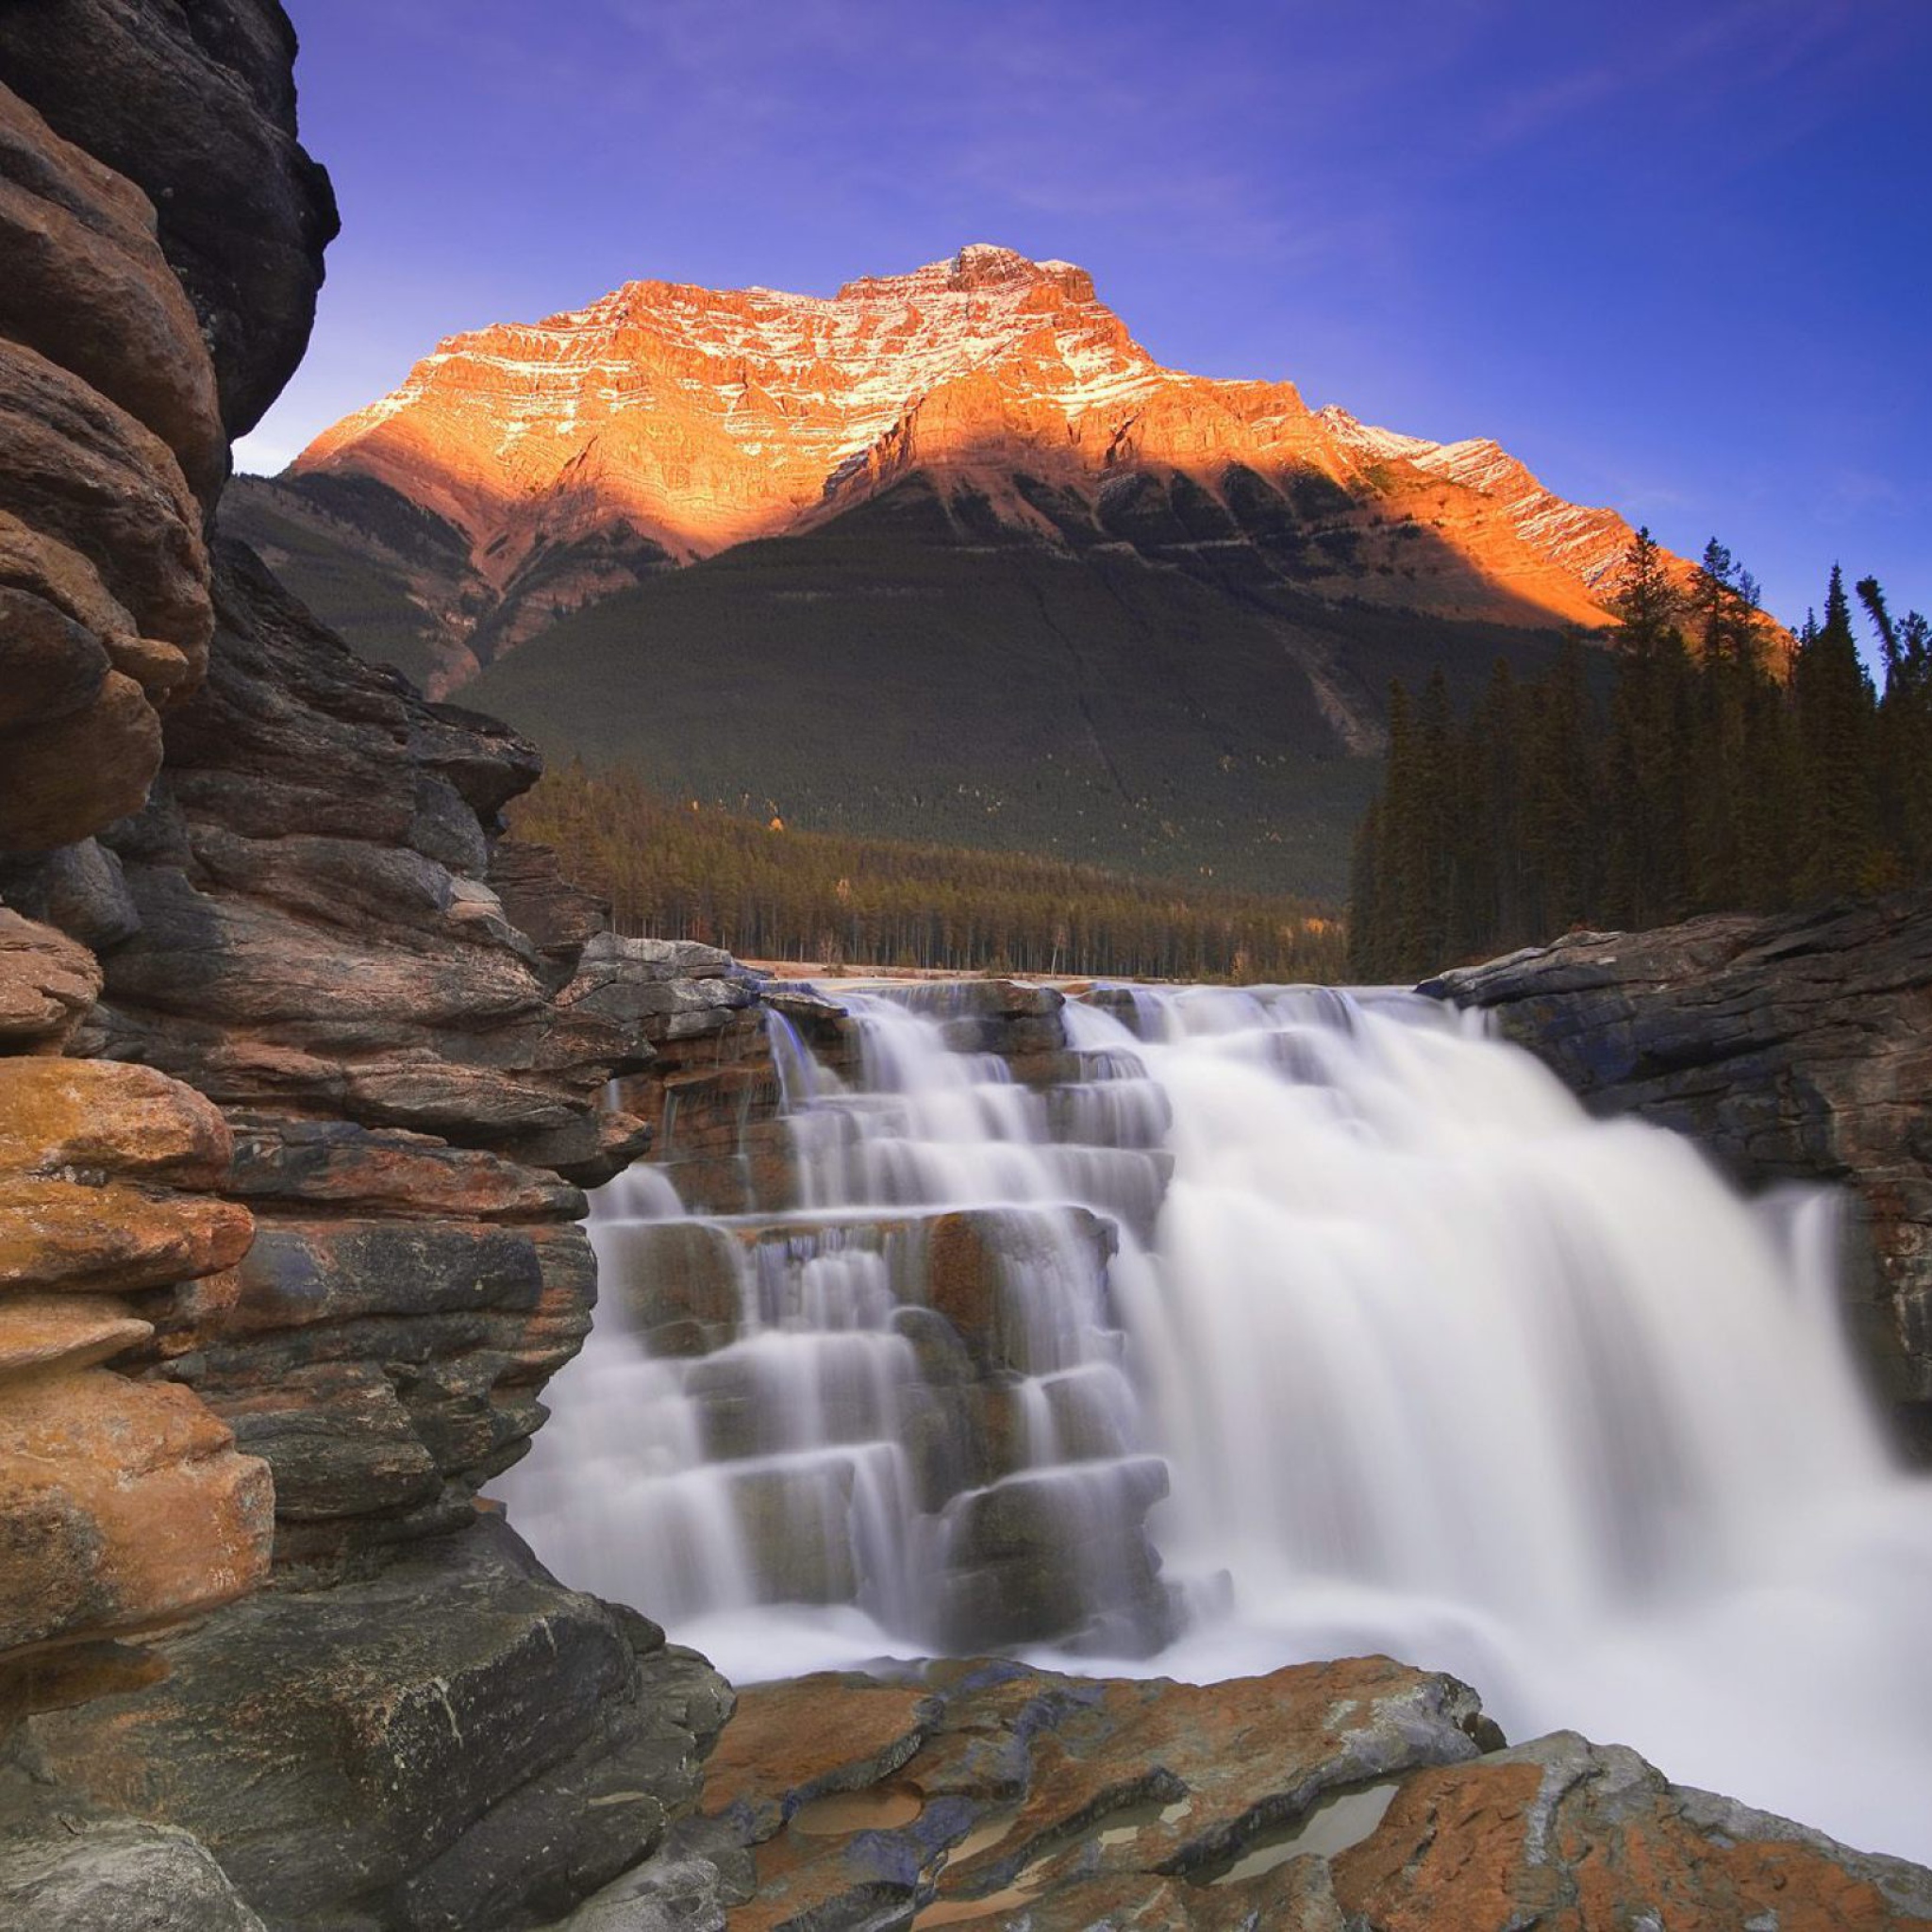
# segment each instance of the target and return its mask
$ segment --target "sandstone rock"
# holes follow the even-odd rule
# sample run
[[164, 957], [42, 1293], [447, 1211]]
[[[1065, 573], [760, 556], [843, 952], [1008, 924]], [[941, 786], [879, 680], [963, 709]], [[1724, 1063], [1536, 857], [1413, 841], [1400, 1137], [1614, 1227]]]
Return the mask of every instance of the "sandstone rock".
[[0, 478], [0, 508], [89, 559], [107, 589], [130, 613], [141, 635], [156, 637], [195, 657], [205, 648], [211, 627], [208, 560], [200, 531], [200, 512], [173, 453], [153, 432], [60, 365], [21, 344], [0, 340], [0, 445], [8, 458]]
[[55, 1177], [73, 1170], [182, 1189], [214, 1189], [226, 1174], [231, 1153], [230, 1135], [218, 1110], [194, 1091], [153, 1069], [92, 1061], [35, 1058], [0, 1059], [0, 1171]]
[[[655, 960], [614, 952], [580, 968], [571, 947], [541, 949], [512, 924], [484, 880], [451, 868], [486, 863], [501, 804], [535, 775], [534, 753], [504, 728], [421, 702], [395, 676], [364, 666], [290, 602], [244, 553], [223, 553], [223, 628], [207, 687], [169, 716], [169, 796], [112, 836], [141, 927], [111, 952], [103, 1018], [108, 1051], [175, 1071], [231, 1108], [341, 1116], [368, 1128], [404, 1128], [598, 1180], [627, 1162], [642, 1142], [642, 1125], [599, 1113], [610, 1070], [647, 1059], [645, 1008], [673, 1009], [681, 995]], [[549, 897], [558, 919], [570, 892], [555, 884]], [[441, 804], [425, 831], [425, 787]]]
[[5, 625], [9, 654], [9, 686], [0, 696], [0, 729], [59, 718], [88, 707], [99, 692], [110, 662], [105, 646], [92, 632], [45, 601], [14, 587], [0, 587], [0, 623]]
[[159, 724], [142, 689], [131, 678], [111, 671], [103, 680], [96, 698], [85, 708], [14, 736], [7, 745], [6, 784], [0, 793], [0, 841], [16, 850], [37, 850], [66, 843], [140, 808], [160, 759]]
[[11, 269], [0, 295], [0, 332], [61, 362], [151, 429], [171, 447], [202, 500], [210, 502], [227, 470], [226, 441], [218, 411], [213, 370], [194, 313], [156, 240], [154, 205], [131, 182], [59, 137], [18, 96], [0, 87], [0, 243]]
[[49, 927], [33, 923], [0, 906], [0, 1052], [59, 1053], [100, 991], [101, 978], [97, 964], [87, 949]]
[[1334, 1885], [1341, 1904], [1383, 1932], [1416, 1932], [1450, 1924], [1537, 1924], [1559, 1932], [1645, 1924], [1687, 1928], [1903, 1926], [1932, 1922], [1932, 1874], [1897, 1861], [1865, 1857], [1784, 1821], [1674, 1786], [1632, 1752], [1560, 1733], [1465, 1766], [1423, 1772], [1404, 1782], [1378, 1830], [1334, 1861]]
[[58, 1368], [71, 1372], [106, 1360], [150, 1338], [153, 1324], [136, 1318], [126, 1305], [105, 1297], [25, 1294], [0, 1298], [0, 1383]]
[[230, 1116], [236, 1156], [225, 1191], [250, 1201], [326, 1204], [332, 1208], [415, 1217], [444, 1215], [462, 1220], [575, 1220], [585, 1211], [582, 1192], [546, 1174], [475, 1149], [453, 1147], [434, 1137], [365, 1128], [344, 1121], [291, 1119], [240, 1113]]
[[253, 1232], [252, 1217], [239, 1206], [212, 1199], [159, 1194], [113, 1184], [88, 1186], [62, 1179], [19, 1179], [0, 1174], [0, 1290], [36, 1288], [90, 1293], [125, 1293], [175, 1284], [231, 1267], [248, 1251]]
[[256, 1597], [164, 1646], [172, 1675], [141, 1697], [109, 1699], [38, 1721], [50, 1769], [100, 1802], [193, 1830], [250, 1903], [278, 1924], [353, 1923], [477, 1932], [553, 1918], [650, 1852], [698, 1786], [697, 1761], [731, 1707], [723, 1683], [690, 1654], [665, 1648], [640, 1658], [604, 1606], [551, 1584], [502, 1525], [480, 1521], [462, 1538], [411, 1554], [376, 1579], [316, 1594], [284, 1591]]
[[489, 856], [489, 879], [511, 922], [541, 948], [575, 963], [589, 941], [607, 928], [608, 908], [562, 877], [558, 856], [551, 848], [523, 840], [500, 839]]
[[737, 1842], [756, 1847], [758, 1890], [726, 1919], [733, 1932], [818, 1924], [1004, 1924], [1052, 1932], [1245, 1932], [1274, 1925], [1335, 1932], [1537, 1924], [1574, 1932], [1615, 1926], [1880, 1928], [1932, 1919], [1932, 1873], [1850, 1851], [1797, 1825], [1667, 1782], [1632, 1753], [1561, 1735], [1507, 1750], [1466, 1688], [1376, 1657], [1304, 1666], [1221, 1686], [1085, 1681], [997, 1662], [931, 1664], [883, 1677], [830, 1674], [748, 1690], [709, 1767], [703, 1823], [682, 1829], [683, 1844], [717, 1861]]
[[[758, 1892], [727, 1921], [736, 1932], [791, 1924], [984, 1922], [1090, 1928], [1124, 1910], [1150, 1926], [1324, 1924], [1341, 1932], [1321, 1870], [1282, 1871], [1226, 1891], [1200, 1883], [1239, 1852], [1340, 1788], [1474, 1758], [1484, 1720], [1467, 1688], [1376, 1658], [1280, 1671], [1269, 1678], [1219, 1686], [1082, 1681], [1006, 1663], [935, 1663], [892, 1679], [825, 1675], [747, 1690], [707, 1774], [705, 1847], [735, 1839], [757, 1845]], [[1310, 1916], [1270, 1918], [1262, 1908], [1291, 1906]]]
[[136, 1384], [102, 1369], [18, 1380], [0, 1406], [0, 1531], [10, 1558], [0, 1574], [0, 1652], [85, 1635], [148, 1630], [229, 1600], [257, 1586], [266, 1575], [271, 1503], [269, 1474], [261, 1463], [234, 1453], [231, 1435], [186, 1389]]
[[256, 1243], [235, 1274], [237, 1296], [222, 1325], [180, 1369], [247, 1448], [274, 1468], [282, 1529], [277, 1560], [325, 1578], [421, 1535], [466, 1521], [475, 1485], [514, 1460], [544, 1414], [535, 1393], [587, 1334], [595, 1276], [588, 1243], [575, 1225], [401, 1218], [296, 1220], [272, 1210], [260, 1216]]
[[1552, 1066], [1595, 1112], [1631, 1112], [1692, 1134], [1742, 1183], [1806, 1178], [1848, 1183], [1866, 1252], [1851, 1281], [1853, 1318], [1907, 1438], [1921, 1456], [1932, 1454], [1932, 1132], [1925, 1108], [1932, 1070], [1932, 894], [1924, 891], [1765, 919], [1724, 914], [1640, 935], [1582, 934], [1425, 983], [1422, 991], [1494, 1011], [1503, 1029]]

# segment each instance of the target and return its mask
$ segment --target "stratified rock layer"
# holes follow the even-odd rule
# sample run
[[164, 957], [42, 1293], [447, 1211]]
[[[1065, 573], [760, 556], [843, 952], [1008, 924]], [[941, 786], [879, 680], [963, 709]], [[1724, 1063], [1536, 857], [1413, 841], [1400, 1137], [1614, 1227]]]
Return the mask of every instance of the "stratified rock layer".
[[1423, 991], [1493, 1011], [1506, 1033], [1542, 1058], [1598, 1112], [1632, 1112], [1695, 1136], [1742, 1183], [1819, 1179], [1848, 1184], [1856, 1241], [1850, 1292], [1861, 1347], [1921, 1455], [1932, 1455], [1932, 894], [1921, 892], [1766, 919], [1724, 915], [1636, 935], [1585, 933], [1425, 983]]
[[539, 1924], [652, 1852], [698, 1790], [698, 1763], [732, 1707], [729, 1690], [698, 1657], [667, 1645], [653, 1624], [553, 1584], [502, 1524], [484, 1520], [455, 1540], [406, 1557], [359, 1589], [270, 1591], [162, 1647], [166, 1682], [42, 1720], [36, 1733], [48, 1769], [104, 1803], [193, 1830], [247, 1900], [274, 1925], [407, 1927], [421, 1932]]
[[160, 242], [207, 333], [228, 438], [245, 434], [278, 394], [306, 350], [323, 273], [322, 251], [339, 228], [329, 179], [295, 140], [294, 31], [277, 0], [27, 0], [0, 11], [0, 80], [31, 101], [59, 133], [121, 175], [158, 208]]
[[[643, 1124], [600, 1108], [604, 1083], [648, 1061], [647, 1016], [676, 1005], [660, 962], [604, 941], [602, 908], [560, 881], [547, 853], [503, 848], [501, 807], [536, 777], [535, 754], [491, 722], [428, 704], [324, 633], [242, 552], [211, 558], [202, 531], [227, 468], [226, 436], [252, 424], [301, 353], [333, 215], [325, 178], [294, 143], [289, 22], [271, 0], [33, 0], [0, 16], [0, 1915], [44, 1932], [294, 1924], [495, 1927], [548, 1919], [649, 1851], [695, 1790], [695, 1764], [729, 1705], [719, 1680], [642, 1621], [555, 1585], [473, 1498], [542, 1419], [537, 1391], [586, 1332], [594, 1286], [576, 1182], [600, 1180], [643, 1144]], [[490, 883], [499, 857], [526, 933]]]

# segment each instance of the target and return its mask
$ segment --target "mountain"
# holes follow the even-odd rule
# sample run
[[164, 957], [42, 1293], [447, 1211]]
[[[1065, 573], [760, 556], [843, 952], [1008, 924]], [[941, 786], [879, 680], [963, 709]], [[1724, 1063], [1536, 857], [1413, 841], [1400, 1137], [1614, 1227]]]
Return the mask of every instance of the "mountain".
[[1147, 870], [1221, 870], [1244, 885], [1334, 889], [1345, 827], [1365, 791], [1359, 758], [1378, 747], [1387, 678], [1443, 659], [1465, 690], [1501, 655], [1541, 659], [1567, 626], [1598, 627], [1631, 529], [1614, 511], [1566, 503], [1491, 441], [1431, 443], [1306, 405], [1291, 382], [1210, 380], [1159, 365], [1074, 266], [978, 244], [908, 275], [856, 280], [830, 298], [635, 281], [582, 309], [446, 339], [396, 391], [325, 430], [280, 479], [239, 484], [224, 517], [360, 649], [398, 663], [436, 694], [475, 693], [558, 749], [636, 765], [692, 795], [760, 798], [825, 824], [1041, 847]]

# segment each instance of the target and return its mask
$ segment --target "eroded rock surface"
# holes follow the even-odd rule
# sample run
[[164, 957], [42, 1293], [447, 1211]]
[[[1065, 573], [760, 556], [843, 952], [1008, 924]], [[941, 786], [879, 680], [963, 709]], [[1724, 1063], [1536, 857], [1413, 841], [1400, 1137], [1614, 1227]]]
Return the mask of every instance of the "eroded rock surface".
[[700, 1760], [731, 1708], [730, 1691], [698, 1657], [666, 1644], [653, 1624], [554, 1584], [500, 1522], [482, 1519], [460, 1537], [406, 1556], [358, 1589], [268, 1591], [161, 1647], [168, 1678], [132, 1695], [102, 1698], [40, 1722], [36, 1732], [48, 1769], [105, 1805], [190, 1828], [272, 1925], [379, 1925], [444, 1932], [540, 1923], [649, 1854], [697, 1792]]
[[648, 1852], [695, 1789], [695, 1763], [729, 1705], [719, 1680], [642, 1621], [553, 1584], [473, 1499], [542, 1418], [537, 1391], [586, 1332], [594, 1288], [577, 1183], [603, 1179], [644, 1143], [644, 1124], [601, 1108], [604, 1083], [650, 1061], [649, 1026], [680, 1001], [664, 962], [605, 940], [602, 908], [560, 880], [549, 854], [503, 844], [501, 810], [539, 769], [515, 735], [360, 665], [240, 551], [211, 557], [203, 533], [227, 469], [227, 438], [254, 423], [301, 353], [333, 215], [325, 177], [294, 142], [291, 30], [275, 0], [32, 0], [0, 20], [0, 1914], [51, 1932], [288, 1924], [500, 1926], [550, 1918]]
[[[806, 1927], [983, 1924], [1048, 1932], [1234, 1932], [1271, 1925], [1333, 1932], [1546, 1925], [1566, 1932], [1657, 1925], [1700, 1932], [1896, 1927], [1932, 1921], [1932, 1874], [1859, 1854], [1781, 1820], [1670, 1784], [1634, 1754], [1562, 1734], [1508, 1750], [1466, 1685], [1374, 1657], [1302, 1666], [1218, 1685], [1084, 1680], [997, 1662], [929, 1664], [889, 1676], [829, 1674], [746, 1690], [708, 1772], [702, 1817], [678, 1828], [679, 1841], [703, 1848], [724, 1874], [730, 1932], [805, 1932]], [[754, 1870], [733, 1872], [731, 1847], [752, 1847]]]
[[1594, 1111], [1638, 1115], [1691, 1134], [1744, 1184], [1800, 1179], [1847, 1183], [1854, 1224], [1852, 1312], [1863, 1348], [1920, 1456], [1932, 1456], [1932, 893], [1917, 892], [1766, 919], [1722, 914], [1640, 935], [1585, 933], [1425, 983], [1423, 991], [1494, 1012], [1504, 1031], [1547, 1061]]
[[282, 389], [306, 349], [323, 273], [322, 253], [339, 227], [329, 179], [295, 139], [294, 31], [277, 0], [25, 0], [0, 12], [0, 80], [33, 103], [59, 133], [126, 180], [159, 210], [158, 237], [210, 343], [227, 436], [245, 435]]

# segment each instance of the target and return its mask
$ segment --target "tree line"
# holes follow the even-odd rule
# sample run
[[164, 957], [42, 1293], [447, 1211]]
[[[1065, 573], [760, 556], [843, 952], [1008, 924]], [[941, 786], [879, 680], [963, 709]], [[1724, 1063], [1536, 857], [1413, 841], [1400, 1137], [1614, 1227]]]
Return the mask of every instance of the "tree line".
[[516, 832], [558, 848], [567, 873], [608, 897], [619, 931], [707, 941], [748, 958], [868, 966], [1204, 980], [1334, 981], [1343, 975], [1346, 946], [1341, 919], [1314, 902], [1134, 878], [1052, 858], [810, 831], [660, 796], [633, 775], [591, 772], [576, 762], [550, 773], [513, 810]]
[[1471, 714], [1455, 717], [1440, 670], [1418, 697], [1392, 688], [1385, 779], [1357, 835], [1351, 881], [1349, 971], [1361, 981], [1405, 980], [1581, 927], [1635, 930], [1716, 910], [1774, 911], [1839, 894], [1863, 894], [1932, 879], [1932, 625], [1916, 611], [1896, 619], [1874, 578], [1856, 585], [1884, 671], [1880, 691], [1862, 662], [1842, 574], [1833, 568], [1822, 619], [1810, 615], [1794, 641], [1762, 615], [1754, 580], [1714, 539], [1687, 583], [1645, 529], [1637, 533], [1621, 573], [1608, 655], [1574, 640], [1545, 675], [1519, 681], [1502, 662]]

